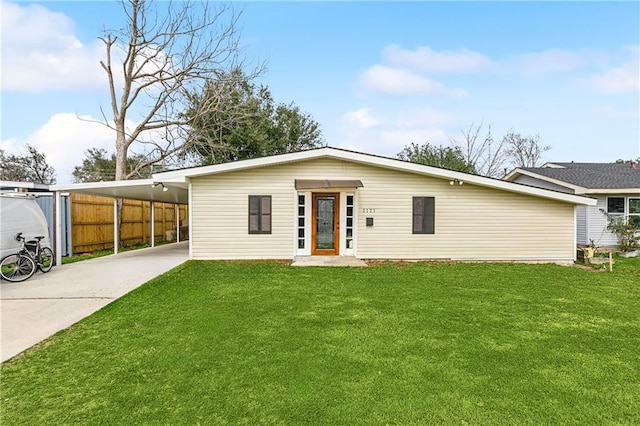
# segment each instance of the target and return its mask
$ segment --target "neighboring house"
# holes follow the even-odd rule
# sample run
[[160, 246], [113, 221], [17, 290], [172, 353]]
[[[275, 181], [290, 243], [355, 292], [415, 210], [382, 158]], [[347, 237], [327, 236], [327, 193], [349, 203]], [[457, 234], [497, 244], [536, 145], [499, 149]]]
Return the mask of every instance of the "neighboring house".
[[608, 221], [607, 215], [623, 218], [629, 218], [640, 231], [640, 166], [633, 163], [548, 163], [541, 167], [531, 168], [517, 168], [503, 178], [508, 181], [579, 195], [589, 196], [597, 199], [597, 204], [593, 206], [582, 205], [578, 207], [576, 212], [577, 216], [576, 240], [578, 245], [586, 245], [592, 242], [598, 246], [614, 246], [618, 243], [616, 236], [607, 230]]
[[[362, 153], [327, 147], [312, 150], [154, 174], [153, 181], [167, 185], [168, 189], [188, 188], [189, 205], [190, 257], [194, 259], [286, 259], [314, 255], [353, 256], [363, 259], [436, 259], [477, 260], [573, 261], [575, 257], [576, 208], [595, 204], [595, 200], [586, 197]], [[140, 190], [151, 191], [150, 185], [146, 183]]]

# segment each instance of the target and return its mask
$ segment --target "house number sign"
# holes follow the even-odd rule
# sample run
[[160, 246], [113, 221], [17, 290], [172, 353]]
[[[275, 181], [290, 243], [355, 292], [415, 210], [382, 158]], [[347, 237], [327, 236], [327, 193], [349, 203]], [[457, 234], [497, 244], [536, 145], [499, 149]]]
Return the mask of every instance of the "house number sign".
[[374, 208], [363, 208], [362, 211], [363, 214], [371, 213], [375, 213], [376, 211], [376, 209]]

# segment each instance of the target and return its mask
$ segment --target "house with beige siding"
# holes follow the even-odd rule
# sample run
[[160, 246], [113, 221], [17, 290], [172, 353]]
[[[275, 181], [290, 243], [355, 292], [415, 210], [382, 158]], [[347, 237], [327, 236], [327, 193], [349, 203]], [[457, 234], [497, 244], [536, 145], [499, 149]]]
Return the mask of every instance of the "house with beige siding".
[[351, 256], [361, 259], [419, 260], [424, 259], [541, 261], [573, 261], [576, 253], [576, 207], [594, 205], [596, 200], [586, 197], [362, 153], [326, 147], [306, 151], [155, 174], [153, 180], [171, 188], [180, 186], [188, 189], [190, 255], [192, 259], [292, 259], [310, 256]]
[[608, 247], [617, 245], [617, 237], [607, 229], [608, 217], [625, 219], [633, 223], [640, 234], [640, 166], [633, 162], [627, 163], [572, 163], [548, 163], [540, 167], [517, 168], [505, 176], [504, 180], [572, 194], [588, 196], [596, 199], [596, 205], [578, 205], [576, 211], [576, 241], [579, 246], [593, 244], [600, 247]]

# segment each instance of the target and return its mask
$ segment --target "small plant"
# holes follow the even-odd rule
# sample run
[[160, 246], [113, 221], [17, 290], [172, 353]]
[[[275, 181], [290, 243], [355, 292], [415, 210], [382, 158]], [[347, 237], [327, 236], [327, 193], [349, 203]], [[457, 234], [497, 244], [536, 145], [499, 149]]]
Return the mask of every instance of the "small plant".
[[624, 253], [631, 252], [640, 249], [640, 235], [636, 235], [639, 231], [635, 226], [635, 225], [630, 219], [617, 216], [607, 215], [608, 222], [607, 229], [616, 235], [618, 240], [617, 246], [619, 251]]

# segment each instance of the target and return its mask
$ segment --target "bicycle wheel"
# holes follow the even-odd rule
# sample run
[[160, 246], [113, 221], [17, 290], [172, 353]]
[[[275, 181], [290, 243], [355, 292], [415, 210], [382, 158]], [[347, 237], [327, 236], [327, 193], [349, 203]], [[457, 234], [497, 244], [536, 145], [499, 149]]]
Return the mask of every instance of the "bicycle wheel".
[[54, 264], [54, 256], [52, 250], [47, 247], [42, 248], [38, 257], [38, 268], [44, 273], [49, 272], [52, 268]]
[[12, 282], [18, 282], [23, 281], [31, 277], [36, 272], [36, 264], [29, 256], [21, 254], [13, 254], [7, 256], [0, 261], [0, 276], [7, 281]]

